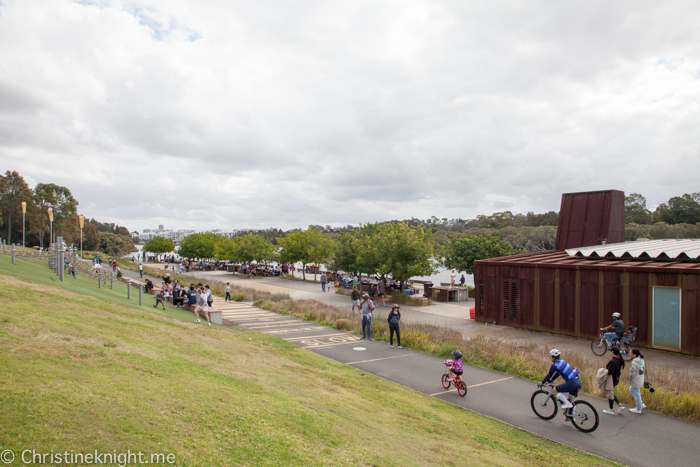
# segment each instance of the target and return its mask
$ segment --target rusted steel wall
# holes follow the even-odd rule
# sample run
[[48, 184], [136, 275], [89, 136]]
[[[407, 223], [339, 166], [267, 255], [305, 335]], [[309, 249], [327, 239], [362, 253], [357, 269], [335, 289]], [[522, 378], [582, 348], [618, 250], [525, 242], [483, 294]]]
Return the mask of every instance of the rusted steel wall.
[[560, 250], [589, 246], [598, 245], [605, 239], [607, 243], [625, 242], [625, 223], [624, 192], [616, 190], [563, 194], [561, 204], [555, 249]]
[[677, 287], [681, 288], [681, 352], [700, 356], [700, 275], [696, 271], [686, 274], [678, 272], [628, 271], [623, 269], [558, 267], [554, 265], [540, 264], [536, 267], [528, 263], [501, 265], [476, 263], [475, 282], [478, 286], [476, 299], [479, 309], [476, 315], [476, 320], [490, 322], [496, 320], [497, 324], [588, 338], [597, 337], [600, 328], [611, 324], [613, 312], [620, 312], [626, 324], [639, 327], [636, 344], [643, 346], [652, 346], [652, 291], [654, 286]]

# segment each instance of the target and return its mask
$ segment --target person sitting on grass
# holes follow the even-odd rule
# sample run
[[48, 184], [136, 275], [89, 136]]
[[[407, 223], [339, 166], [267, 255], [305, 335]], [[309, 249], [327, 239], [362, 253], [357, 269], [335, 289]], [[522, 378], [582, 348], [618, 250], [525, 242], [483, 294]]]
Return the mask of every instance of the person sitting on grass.
[[164, 292], [162, 289], [157, 296], [156, 294], [156, 303], [154, 304], [154, 308], [157, 308], [159, 304], [163, 307], [163, 310], [165, 310], [164, 304], [165, 300]]
[[174, 290], [173, 293], [173, 308], [180, 307], [184, 307], [184, 292], [182, 288], [181, 289], [179, 285], [176, 285]]

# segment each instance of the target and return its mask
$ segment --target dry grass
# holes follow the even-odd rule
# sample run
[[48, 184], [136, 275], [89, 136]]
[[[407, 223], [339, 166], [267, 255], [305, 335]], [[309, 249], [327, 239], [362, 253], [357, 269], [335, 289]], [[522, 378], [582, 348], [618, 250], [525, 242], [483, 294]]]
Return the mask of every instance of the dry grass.
[[[486, 337], [482, 335], [468, 341], [456, 330], [435, 325], [406, 323], [401, 326], [402, 344], [406, 347], [447, 358], [452, 350], [459, 349], [464, 353], [464, 361], [473, 365], [536, 381], [541, 380], [548, 371], [551, 364], [547, 347], [541, 344], [522, 344]], [[653, 394], [646, 390], [641, 392], [648, 409], [687, 420], [700, 422], [700, 376], [689, 371], [662, 369], [647, 369], [647, 375], [657, 390]], [[343, 322], [343, 328], [357, 334], [361, 332], [359, 313], [325, 304], [314, 300], [300, 300], [282, 299], [277, 301], [265, 300], [256, 301], [256, 305], [269, 310], [340, 329], [338, 323]], [[566, 354], [566, 360], [580, 371], [584, 393], [601, 396], [595, 382], [595, 376], [598, 369], [606, 364], [608, 360], [593, 356], [574, 352]], [[372, 326], [373, 339], [388, 341], [389, 335], [388, 324], [382, 312], [375, 312], [376, 316]], [[634, 403], [629, 391], [627, 367], [615, 392], [624, 404], [630, 405]]]

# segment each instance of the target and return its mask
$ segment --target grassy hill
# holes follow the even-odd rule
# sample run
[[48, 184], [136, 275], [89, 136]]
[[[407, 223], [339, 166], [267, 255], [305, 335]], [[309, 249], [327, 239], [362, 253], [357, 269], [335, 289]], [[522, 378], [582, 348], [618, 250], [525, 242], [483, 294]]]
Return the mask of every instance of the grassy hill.
[[63, 284], [51, 280], [52, 274], [45, 265], [20, 261], [13, 267], [7, 257], [0, 255], [0, 367], [4, 376], [0, 379], [0, 449], [12, 449], [18, 457], [12, 465], [22, 465], [18, 455], [27, 448], [42, 452], [135, 452], [172, 454], [179, 466], [282, 465], [339, 465], [382, 466], [441, 465], [608, 465], [605, 461], [559, 445], [423, 395], [301, 349], [282, 340], [241, 328], [210, 327], [194, 323], [192, 313], [134, 306], [125, 299], [125, 290], [98, 289], [88, 278], [68, 279]]

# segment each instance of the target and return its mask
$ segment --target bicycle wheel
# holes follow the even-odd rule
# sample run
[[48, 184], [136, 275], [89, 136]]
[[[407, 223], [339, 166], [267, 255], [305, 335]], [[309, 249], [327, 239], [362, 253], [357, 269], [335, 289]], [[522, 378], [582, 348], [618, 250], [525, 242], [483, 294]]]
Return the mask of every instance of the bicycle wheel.
[[572, 414], [571, 419], [574, 426], [582, 432], [589, 433], [595, 431], [599, 424], [599, 419], [597, 411], [592, 405], [585, 401], [576, 401], [572, 410]]
[[451, 383], [449, 380], [449, 375], [445, 374], [443, 374], [442, 379], [442, 384], [445, 389], [447, 389], [449, 388]]
[[621, 353], [621, 357], [626, 361], [630, 361], [633, 359], [633, 355], [631, 351], [631, 348], [626, 345], [622, 344], [620, 344], [619, 348]]
[[542, 390], [536, 390], [531, 397], [531, 407], [534, 413], [539, 417], [545, 420], [550, 420], [556, 416], [558, 409], [555, 399], [548, 393]]
[[463, 397], [466, 396], [467, 392], [467, 388], [466, 384], [462, 381], [455, 382], [459, 395]]
[[595, 338], [591, 343], [591, 349], [594, 354], [598, 356], [603, 356], [607, 352], [608, 348], [608, 344], [606, 339], [602, 338]]

